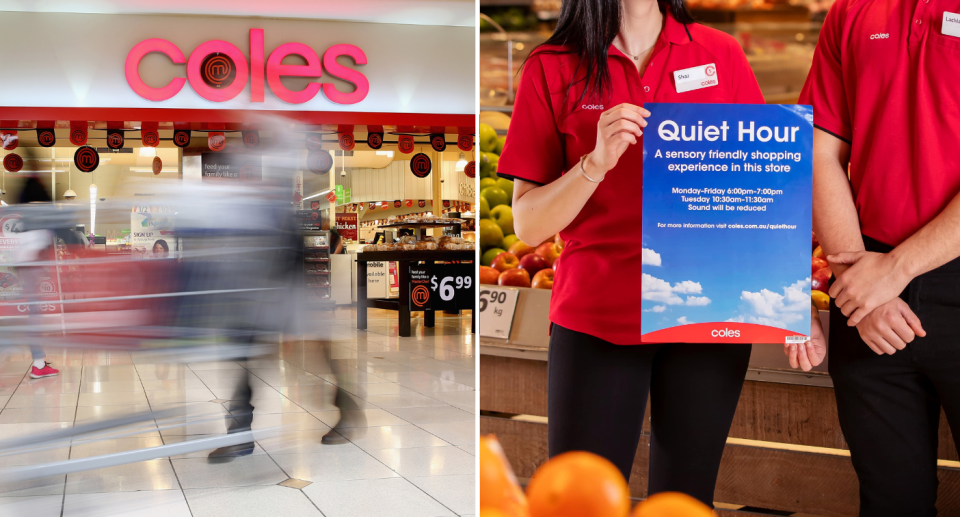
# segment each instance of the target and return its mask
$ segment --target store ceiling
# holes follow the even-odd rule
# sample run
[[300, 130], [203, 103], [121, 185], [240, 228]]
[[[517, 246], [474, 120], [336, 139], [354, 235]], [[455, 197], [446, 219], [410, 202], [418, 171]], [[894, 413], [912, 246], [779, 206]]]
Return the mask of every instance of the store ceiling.
[[152, 0], [0, 0], [0, 11], [118, 14], [174, 14], [339, 20], [347, 21], [421, 25], [461, 26], [475, 27], [476, 7], [474, 0], [352, 0], [348, 2], [341, 2], [310, 0], [285, 0], [281, 2], [265, 2], [261, 0], [208, 0], [200, 3], [195, 0], [166, 0], [159, 2]]

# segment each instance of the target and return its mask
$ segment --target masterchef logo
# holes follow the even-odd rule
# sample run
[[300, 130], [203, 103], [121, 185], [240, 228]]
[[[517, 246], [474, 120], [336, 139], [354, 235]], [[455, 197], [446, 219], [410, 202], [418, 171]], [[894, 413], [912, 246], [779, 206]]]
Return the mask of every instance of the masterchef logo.
[[437, 152], [443, 152], [446, 147], [446, 143], [443, 135], [431, 135], [431, 145], [433, 149]]
[[3, 164], [5, 169], [10, 172], [17, 172], [21, 170], [23, 165], [23, 161], [21, 157], [14, 153], [12, 153], [5, 156], [3, 160]]
[[186, 147], [189, 145], [191, 137], [190, 132], [185, 130], [176, 130], [174, 133], [173, 140], [174, 144], [182, 148]]
[[367, 142], [368, 146], [372, 149], [377, 150], [381, 148], [383, 143], [383, 133], [369, 133], [367, 137]]
[[258, 131], [243, 131], [242, 135], [243, 144], [249, 148], [254, 148], [258, 146], [260, 141]]
[[402, 153], [407, 154], [411, 153], [414, 149], [414, 141], [412, 136], [408, 135], [400, 135], [398, 142], [398, 148]]
[[[369, 81], [364, 74], [339, 62], [337, 58], [350, 57], [355, 65], [367, 65], [367, 55], [357, 46], [346, 44], [332, 45], [323, 52], [322, 57], [313, 49], [305, 44], [293, 42], [279, 45], [267, 56], [265, 52], [263, 29], [251, 29], [249, 36], [249, 58], [233, 43], [221, 40], [209, 40], [197, 46], [187, 58], [179, 47], [170, 41], [158, 38], [147, 39], [137, 44], [129, 51], [124, 65], [125, 77], [130, 87], [140, 96], [150, 101], [165, 101], [177, 95], [188, 81], [198, 95], [210, 101], [223, 102], [237, 97], [250, 82], [250, 102], [264, 102], [265, 83], [277, 98], [287, 103], [298, 104], [310, 101], [321, 91], [328, 101], [338, 104], [355, 104], [363, 101], [369, 92]], [[186, 65], [186, 77], [175, 77], [165, 86], [157, 88], [146, 85], [140, 77], [139, 66], [142, 59], [152, 52], [165, 54], [174, 65]], [[305, 77], [316, 79], [301, 91], [288, 90], [281, 82], [281, 77]], [[324, 74], [354, 84], [354, 91], [342, 92], [330, 81], [323, 81]], [[288, 55], [298, 55], [307, 63], [303, 65], [281, 64]]]
[[142, 132], [142, 142], [144, 146], [151, 147], [157, 147], [159, 143], [159, 137], [156, 131], [146, 130]]
[[17, 148], [18, 144], [18, 131], [2, 131], [0, 134], [0, 140], [2, 140], [3, 145], [3, 149], [8, 150], [13, 150]]
[[255, 165], [251, 164], [245, 164], [241, 167], [239, 175], [240, 179], [247, 180], [253, 180], [258, 179], [259, 175], [259, 169]]
[[345, 151], [350, 151], [354, 149], [355, 143], [353, 135], [349, 133], [340, 133], [338, 137], [339, 146]]
[[312, 151], [320, 149], [322, 144], [322, 136], [314, 133], [309, 133], [306, 135], [305, 144], [307, 149]]
[[112, 149], [118, 149], [124, 147], [124, 136], [122, 132], [115, 131], [108, 132], [107, 142], [108, 146]]
[[70, 140], [71, 144], [79, 146], [86, 144], [87, 136], [87, 131], [83, 129], [73, 129], [70, 134]]
[[152, 171], [154, 175], [159, 175], [162, 170], [162, 161], [159, 156], [154, 156], [152, 163]]
[[430, 174], [432, 166], [430, 158], [425, 153], [418, 153], [411, 159], [410, 167], [413, 174], [419, 178], [425, 178]]
[[430, 293], [427, 287], [423, 285], [418, 285], [412, 290], [411, 295], [411, 299], [414, 305], [418, 307], [424, 307], [429, 302], [430, 298]]
[[74, 163], [78, 170], [82, 172], [87, 173], [94, 171], [99, 166], [99, 156], [97, 152], [93, 147], [87, 146], [81, 146], [75, 152], [74, 159]]
[[475, 178], [475, 172], [476, 166], [475, 161], [469, 161], [464, 168], [464, 172], [467, 177], [473, 179]]
[[322, 174], [327, 172], [331, 169], [333, 162], [331, 155], [326, 150], [317, 150], [308, 154], [307, 159], [307, 169], [316, 174]]
[[212, 132], [208, 134], [208, 146], [211, 150], [216, 151], [220, 151], [224, 149], [226, 140], [224, 134], [219, 132]]
[[200, 76], [207, 85], [214, 88], [219, 88], [228, 86], [233, 83], [236, 77], [236, 67], [233, 61], [226, 55], [218, 53], [214, 53], [205, 57], [201, 63], [200, 70]]
[[473, 140], [472, 135], [461, 134], [458, 138], [458, 148], [463, 151], [471, 151], [473, 146]]
[[56, 142], [55, 132], [51, 129], [42, 129], [38, 131], [38, 143], [43, 147], [52, 147]]

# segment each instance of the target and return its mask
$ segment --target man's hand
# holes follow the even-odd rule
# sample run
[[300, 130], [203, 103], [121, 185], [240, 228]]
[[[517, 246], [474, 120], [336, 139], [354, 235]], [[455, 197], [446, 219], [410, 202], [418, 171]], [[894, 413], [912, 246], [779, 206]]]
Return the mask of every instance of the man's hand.
[[878, 355], [887, 354], [893, 355], [896, 351], [901, 350], [917, 336], [924, 337], [926, 334], [918, 318], [903, 300], [898, 297], [880, 306], [861, 320], [857, 327], [861, 337], [868, 346]]
[[834, 298], [837, 306], [848, 319], [848, 325], [856, 326], [869, 314], [882, 305], [897, 298], [911, 280], [901, 267], [897, 267], [896, 260], [889, 254], [862, 251], [841, 253], [826, 257], [829, 263], [851, 265], [846, 271], [839, 275], [829, 291], [829, 295]]
[[784, 351], [788, 358], [791, 368], [801, 368], [805, 371], [809, 371], [814, 367], [822, 363], [827, 351], [821, 322], [819, 318], [819, 314], [815, 307], [811, 307], [812, 312], [811, 317], [811, 325], [810, 340], [800, 345], [795, 344], [785, 345]]

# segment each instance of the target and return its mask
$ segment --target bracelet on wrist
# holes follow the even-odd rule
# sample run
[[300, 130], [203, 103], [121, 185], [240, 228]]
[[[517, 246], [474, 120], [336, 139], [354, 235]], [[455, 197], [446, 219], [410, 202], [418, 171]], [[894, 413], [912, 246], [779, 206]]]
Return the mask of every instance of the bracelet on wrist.
[[580, 171], [583, 177], [585, 177], [589, 181], [596, 184], [600, 183], [604, 179], [596, 180], [592, 178], [585, 172], [584, 165], [585, 160], [588, 155], [583, 155], [580, 160]]

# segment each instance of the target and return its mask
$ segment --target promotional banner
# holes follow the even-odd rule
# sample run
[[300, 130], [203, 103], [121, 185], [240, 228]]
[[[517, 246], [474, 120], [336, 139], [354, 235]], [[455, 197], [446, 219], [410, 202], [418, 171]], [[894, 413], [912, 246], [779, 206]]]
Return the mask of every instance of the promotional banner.
[[642, 278], [642, 342], [745, 343], [792, 343], [805, 341], [810, 328], [810, 242], [812, 218], [812, 110], [809, 106], [785, 105], [666, 104], [649, 103], [644, 106], [652, 113], [643, 136]]
[[457, 264], [447, 264], [428, 263], [419, 265], [410, 265], [410, 310], [458, 310], [473, 309], [475, 296], [475, 286], [473, 282], [474, 268], [473, 263]]
[[341, 237], [346, 240], [358, 241], [358, 214], [354, 213], [336, 213], [336, 228]]
[[226, 153], [201, 153], [202, 177], [203, 181], [222, 179], [229, 179], [243, 181], [260, 181], [262, 177], [262, 159], [260, 154]]
[[131, 254], [132, 258], [140, 259], [161, 258], [171, 258], [175, 256], [177, 242], [174, 236], [175, 211], [172, 207], [156, 206], [133, 206], [131, 218], [131, 230], [130, 234]]

